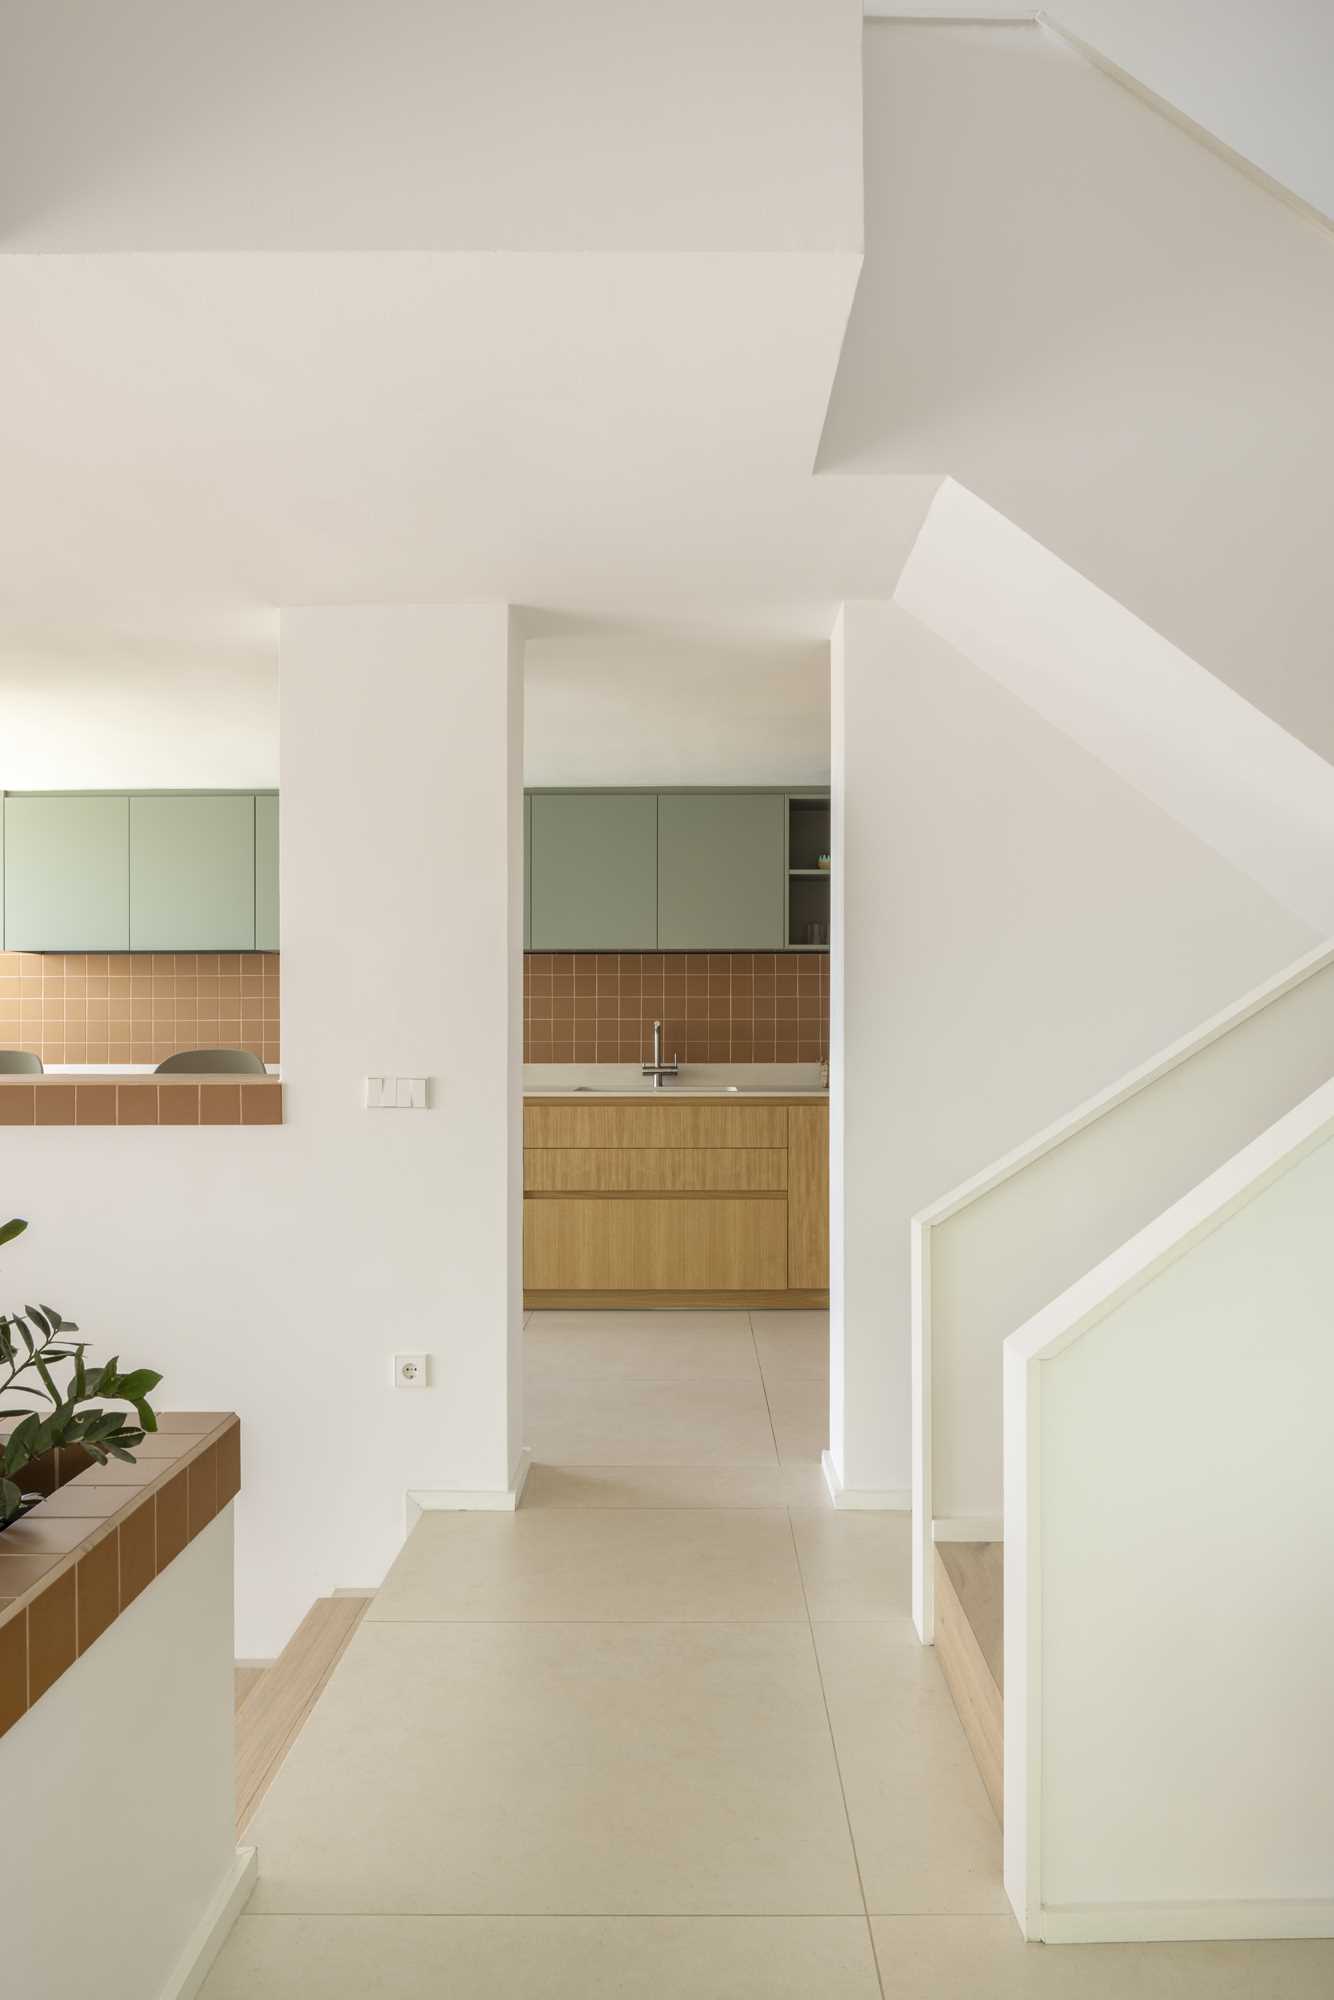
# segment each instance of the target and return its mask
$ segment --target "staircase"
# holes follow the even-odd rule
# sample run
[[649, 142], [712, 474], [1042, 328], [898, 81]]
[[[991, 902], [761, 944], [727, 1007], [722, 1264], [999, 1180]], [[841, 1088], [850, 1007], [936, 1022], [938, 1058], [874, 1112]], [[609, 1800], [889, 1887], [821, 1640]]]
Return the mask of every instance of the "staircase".
[[1003, 1611], [1004, 1547], [1000, 1541], [980, 1542], [942, 1542], [935, 1545], [935, 1641], [939, 1663], [998, 1819], [1003, 1819]]

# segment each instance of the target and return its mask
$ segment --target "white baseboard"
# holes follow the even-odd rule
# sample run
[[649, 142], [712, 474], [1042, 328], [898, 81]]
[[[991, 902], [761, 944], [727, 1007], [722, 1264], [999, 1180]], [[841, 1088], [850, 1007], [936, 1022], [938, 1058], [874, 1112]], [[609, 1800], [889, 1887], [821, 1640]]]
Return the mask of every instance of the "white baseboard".
[[932, 1542], [1004, 1542], [1003, 1517], [943, 1517], [932, 1522]]
[[880, 1511], [911, 1512], [911, 1492], [907, 1489], [866, 1489], [846, 1487], [842, 1483], [830, 1452], [826, 1449], [822, 1453], [821, 1462], [824, 1479], [835, 1508], [846, 1511]]
[[195, 2000], [227, 1936], [253, 1891], [257, 1877], [257, 1851], [253, 1846], [236, 1849], [234, 1860], [159, 1994], [159, 2000]]
[[515, 1511], [520, 1504], [531, 1464], [531, 1451], [524, 1446], [511, 1474], [509, 1486], [504, 1489], [463, 1490], [459, 1489], [410, 1489], [407, 1494], [409, 1525], [415, 1520], [414, 1508], [420, 1512], [439, 1511]]
[[1042, 1908], [1038, 1935], [1048, 1944], [1150, 1941], [1155, 1942], [1263, 1939], [1272, 1940], [1334, 1937], [1334, 1900], [1306, 1901], [1226, 1901], [1191, 1903], [1085, 1905]]

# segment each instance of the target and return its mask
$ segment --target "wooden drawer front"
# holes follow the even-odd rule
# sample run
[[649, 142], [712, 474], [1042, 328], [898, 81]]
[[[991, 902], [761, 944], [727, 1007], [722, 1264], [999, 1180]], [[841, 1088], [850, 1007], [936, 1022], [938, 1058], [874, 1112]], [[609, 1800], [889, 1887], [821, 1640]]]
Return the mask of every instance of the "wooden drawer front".
[[788, 1108], [783, 1104], [619, 1103], [527, 1104], [523, 1115], [526, 1148], [786, 1148]]
[[786, 1190], [788, 1152], [777, 1148], [719, 1148], [530, 1148], [525, 1151], [525, 1190], [532, 1192], [775, 1192]]
[[787, 1211], [782, 1196], [745, 1198], [600, 1199], [593, 1197], [534, 1199], [525, 1203], [524, 1284], [530, 1290], [784, 1290], [787, 1285]]

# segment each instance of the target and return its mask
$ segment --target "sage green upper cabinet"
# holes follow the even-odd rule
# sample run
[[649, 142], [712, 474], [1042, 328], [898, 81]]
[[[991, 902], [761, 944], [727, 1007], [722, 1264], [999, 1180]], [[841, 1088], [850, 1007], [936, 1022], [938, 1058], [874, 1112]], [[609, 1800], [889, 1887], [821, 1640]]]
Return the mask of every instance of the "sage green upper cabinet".
[[255, 805], [254, 795], [140, 795], [130, 799], [130, 950], [253, 950], [256, 936]]
[[276, 951], [279, 947], [279, 802], [276, 794], [257, 794], [254, 801], [255, 877], [255, 949], [262, 951]]
[[779, 794], [665, 793], [659, 796], [658, 863], [659, 946], [663, 949], [780, 949], [784, 932], [784, 800]]
[[657, 797], [650, 793], [536, 793], [531, 797], [530, 939], [535, 950], [654, 950], [657, 940]]
[[123, 795], [89, 794], [10, 795], [4, 800], [5, 947], [10, 950], [47, 951], [126, 951], [129, 947], [129, 800]]
[[525, 792], [524, 801], [523, 847], [524, 891], [523, 902], [523, 944], [525, 951], [531, 947], [531, 797]]

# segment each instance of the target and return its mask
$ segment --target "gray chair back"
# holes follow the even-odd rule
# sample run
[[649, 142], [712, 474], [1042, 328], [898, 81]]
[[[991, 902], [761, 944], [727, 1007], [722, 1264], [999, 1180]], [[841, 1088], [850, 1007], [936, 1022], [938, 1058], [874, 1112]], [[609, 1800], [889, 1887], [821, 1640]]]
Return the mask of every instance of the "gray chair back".
[[24, 1075], [44, 1073], [44, 1066], [40, 1057], [30, 1051], [0, 1049], [0, 1075]]
[[266, 1073], [264, 1064], [260, 1058], [248, 1050], [231, 1048], [219, 1048], [177, 1052], [157, 1065], [156, 1073], [225, 1074], [262, 1075]]

